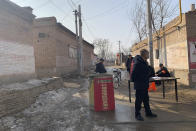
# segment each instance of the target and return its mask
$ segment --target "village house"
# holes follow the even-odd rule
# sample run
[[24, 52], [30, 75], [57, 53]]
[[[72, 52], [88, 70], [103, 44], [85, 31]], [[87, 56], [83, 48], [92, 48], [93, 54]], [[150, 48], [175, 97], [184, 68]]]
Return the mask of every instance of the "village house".
[[[29, 7], [21, 7], [8, 0], [0, 0], [0, 68], [1, 66], [0, 75], [0, 82], [11, 82], [24, 81], [32, 78], [41, 77], [45, 77], [58, 76], [69, 73], [74, 73], [78, 71], [77, 60], [77, 49], [78, 44], [76, 40], [76, 35], [71, 31], [65, 27], [61, 23], [57, 23], [56, 17], [52, 17], [35, 19], [35, 15], [32, 14], [33, 9]], [[87, 69], [93, 64], [94, 50], [94, 46], [87, 42], [88, 41], [83, 40], [83, 58], [84, 68]]]
[[34, 56], [33, 39], [32, 34], [33, 36], [33, 21], [35, 17], [32, 13], [32, 8], [28, 7], [21, 7], [7, 0], [0, 0], [0, 82], [11, 82], [29, 79], [35, 77], [35, 60]]
[[[180, 78], [179, 82], [184, 85], [194, 87], [196, 86], [196, 11], [193, 4], [191, 11], [187, 12], [184, 14], [182, 14], [182, 21], [180, 20], [180, 16], [179, 16], [164, 26], [164, 28], [160, 30], [161, 34], [157, 38], [157, 34], [153, 34], [153, 43], [154, 65], [156, 70], [157, 70], [160, 63], [162, 63], [172, 72], [174, 76]], [[141, 49], [146, 48], [144, 49], [148, 49], [148, 40], [146, 39], [142, 41], [133, 45], [131, 49], [133, 56], [137, 55]], [[177, 26], [176, 23], [180, 23]], [[169, 30], [167, 29], [172, 28]]]
[[[34, 38], [35, 58], [35, 62], [36, 72], [39, 77], [49, 76], [62, 75], [68, 73], [75, 73], [78, 71], [77, 58], [77, 51], [78, 43], [76, 39], [76, 34], [75, 34], [60, 23], [58, 23], [55, 17], [48, 17], [46, 18], [41, 18], [35, 19], [34, 24]], [[83, 52], [84, 68], [87, 69], [93, 64], [94, 50], [94, 46], [87, 42], [88, 41], [83, 40]]]

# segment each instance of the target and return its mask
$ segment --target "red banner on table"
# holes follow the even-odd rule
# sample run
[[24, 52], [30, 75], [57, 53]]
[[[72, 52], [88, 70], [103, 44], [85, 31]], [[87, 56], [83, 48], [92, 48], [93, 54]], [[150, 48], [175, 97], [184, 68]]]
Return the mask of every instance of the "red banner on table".
[[115, 108], [114, 92], [113, 83], [112, 77], [102, 77], [100, 78], [95, 78], [94, 81], [94, 105], [95, 111], [105, 111], [114, 110]]

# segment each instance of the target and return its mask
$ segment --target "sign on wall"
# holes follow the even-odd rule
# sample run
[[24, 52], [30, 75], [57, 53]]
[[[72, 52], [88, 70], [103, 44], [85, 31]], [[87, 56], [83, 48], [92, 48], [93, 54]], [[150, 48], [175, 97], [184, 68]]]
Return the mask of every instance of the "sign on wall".
[[0, 41], [0, 75], [7, 75], [18, 74], [22, 74], [35, 73], [35, 65], [34, 50], [33, 46], [27, 45], [11, 42], [4, 41]]
[[190, 59], [189, 58], [190, 62], [190, 69], [196, 69], [196, 39], [190, 39], [189, 42], [189, 57]]

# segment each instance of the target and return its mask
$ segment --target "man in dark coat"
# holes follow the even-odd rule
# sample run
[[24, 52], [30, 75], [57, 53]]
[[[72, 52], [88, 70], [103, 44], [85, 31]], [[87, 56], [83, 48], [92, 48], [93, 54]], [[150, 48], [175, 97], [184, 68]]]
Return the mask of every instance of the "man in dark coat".
[[129, 55], [128, 60], [127, 58], [126, 64], [127, 72], [131, 73], [130, 72], [131, 64], [133, 59], [132, 55]]
[[160, 71], [159, 69], [156, 73], [158, 77], [170, 77], [170, 74], [166, 67], [164, 67], [162, 63], [160, 65], [159, 63]]
[[152, 113], [150, 108], [149, 101], [148, 89], [149, 87], [149, 79], [152, 74], [153, 74], [151, 70], [152, 70], [149, 66], [147, 62], [147, 60], [149, 57], [149, 52], [145, 49], [144, 49], [140, 51], [140, 55], [137, 55], [134, 59], [134, 61], [133, 70], [131, 74], [131, 78], [134, 83], [134, 87], [136, 91], [135, 109], [135, 118], [138, 120], [142, 121], [145, 119], [141, 116], [140, 109], [141, 111], [141, 106], [142, 102], [143, 102], [145, 109], [146, 117], [157, 117], [157, 115]]
[[103, 62], [104, 64], [104, 59], [101, 58], [99, 63], [97, 65], [96, 63], [96, 68], [95, 72], [98, 73], [106, 73], [107, 72], [105, 68]]

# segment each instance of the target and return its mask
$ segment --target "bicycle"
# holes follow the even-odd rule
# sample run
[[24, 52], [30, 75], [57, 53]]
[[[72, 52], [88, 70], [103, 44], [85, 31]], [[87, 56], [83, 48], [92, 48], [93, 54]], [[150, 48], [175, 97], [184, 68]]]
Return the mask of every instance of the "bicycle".
[[113, 82], [114, 88], [116, 88], [117, 89], [120, 85], [121, 77], [121, 73], [120, 69], [113, 69]]

